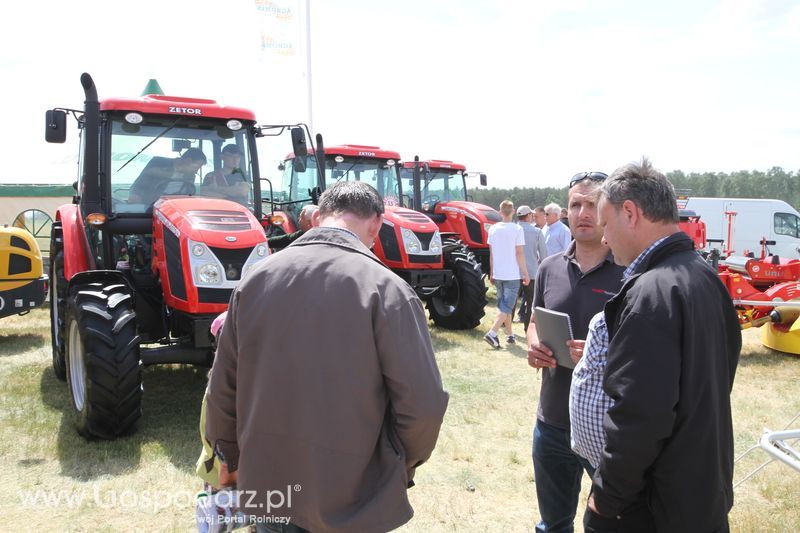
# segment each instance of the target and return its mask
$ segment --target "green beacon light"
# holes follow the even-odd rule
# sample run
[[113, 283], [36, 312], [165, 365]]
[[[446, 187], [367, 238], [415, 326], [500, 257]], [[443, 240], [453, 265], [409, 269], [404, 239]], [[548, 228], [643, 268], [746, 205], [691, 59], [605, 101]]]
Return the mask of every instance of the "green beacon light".
[[164, 95], [164, 93], [156, 79], [150, 79], [147, 83], [144, 89], [141, 94], [141, 96], [150, 95]]

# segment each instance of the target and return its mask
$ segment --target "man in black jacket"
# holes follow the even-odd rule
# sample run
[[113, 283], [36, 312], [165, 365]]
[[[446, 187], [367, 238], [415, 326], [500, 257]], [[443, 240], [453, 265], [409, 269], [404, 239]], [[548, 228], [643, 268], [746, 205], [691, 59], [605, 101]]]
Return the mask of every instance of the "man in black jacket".
[[616, 261], [627, 266], [623, 288], [604, 307], [610, 340], [603, 390], [615, 401], [604, 419], [606, 445], [597, 468], [585, 518], [586, 531], [728, 531], [727, 515], [732, 505], [733, 438], [730, 397], [741, 346], [740, 327], [729, 296], [716, 274], [693, 249], [693, 242], [677, 228], [678, 216], [674, 191], [669, 181], [644, 158], [641, 163], [627, 165], [614, 172], [601, 186], [600, 221]]

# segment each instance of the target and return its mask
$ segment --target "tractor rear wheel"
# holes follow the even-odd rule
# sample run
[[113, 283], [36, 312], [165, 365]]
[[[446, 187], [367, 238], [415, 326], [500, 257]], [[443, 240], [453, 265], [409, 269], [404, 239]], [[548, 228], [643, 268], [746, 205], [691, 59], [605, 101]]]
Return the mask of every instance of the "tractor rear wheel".
[[67, 282], [64, 275], [64, 258], [62, 226], [60, 222], [55, 222], [52, 227], [51, 234], [49, 266], [50, 293], [49, 297], [51, 329], [52, 363], [56, 377], [62, 381], [66, 381], [66, 368], [64, 338], [64, 324], [66, 316], [66, 296]]
[[452, 271], [453, 279], [450, 286], [442, 287], [427, 300], [427, 308], [431, 318], [436, 325], [445, 329], [458, 330], [471, 329], [477, 327], [485, 313], [487, 287], [486, 287], [482, 270], [474, 255], [460, 241], [452, 239], [444, 239], [443, 248], [445, 253], [444, 266]]
[[122, 284], [104, 286], [99, 283], [89, 283], [71, 290], [66, 319], [66, 345], [67, 375], [74, 407], [78, 432], [86, 438], [112, 439], [135, 431], [141, 416], [142, 382], [139, 354], [139, 337], [136, 333], [136, 316], [133, 306], [133, 300], [128, 288]]

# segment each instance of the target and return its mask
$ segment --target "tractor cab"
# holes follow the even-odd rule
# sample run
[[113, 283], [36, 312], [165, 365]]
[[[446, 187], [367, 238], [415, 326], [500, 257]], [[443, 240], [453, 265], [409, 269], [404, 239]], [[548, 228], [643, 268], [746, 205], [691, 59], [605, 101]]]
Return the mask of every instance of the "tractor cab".
[[464, 165], [445, 160], [434, 160], [420, 161], [417, 157], [414, 161], [404, 162], [401, 169], [402, 184], [408, 187], [405, 198], [410, 198], [412, 209], [426, 214], [438, 225], [443, 238], [452, 237], [462, 241], [480, 262], [484, 272], [489, 272], [488, 230], [493, 224], [503, 219], [494, 208], [474, 202], [468, 194], [467, 178], [479, 177], [481, 185], [487, 185], [486, 175], [482, 173], [468, 172]]

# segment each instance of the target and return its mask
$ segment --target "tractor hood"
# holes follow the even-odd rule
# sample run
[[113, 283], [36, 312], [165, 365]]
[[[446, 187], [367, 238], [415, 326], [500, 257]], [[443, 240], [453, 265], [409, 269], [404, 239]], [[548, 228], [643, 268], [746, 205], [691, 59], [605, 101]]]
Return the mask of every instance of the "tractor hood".
[[413, 210], [397, 206], [385, 206], [384, 219], [392, 225], [410, 229], [416, 232], [435, 232], [438, 228], [435, 223], [426, 215]]
[[443, 214], [454, 213], [460, 213], [470, 218], [472, 218], [480, 222], [486, 222], [491, 223], [500, 222], [502, 218], [498, 211], [486, 205], [474, 202], [460, 201], [448, 201], [446, 202], [440, 202], [436, 204], [436, 212], [442, 212]]
[[214, 247], [251, 247], [267, 241], [263, 229], [253, 214], [240, 204], [228, 200], [196, 197], [170, 197], [159, 200], [154, 207], [154, 216], [179, 238], [183, 236], [197, 242], [201, 242]]

